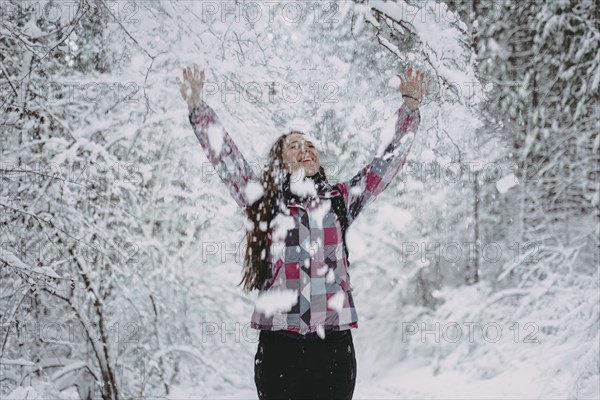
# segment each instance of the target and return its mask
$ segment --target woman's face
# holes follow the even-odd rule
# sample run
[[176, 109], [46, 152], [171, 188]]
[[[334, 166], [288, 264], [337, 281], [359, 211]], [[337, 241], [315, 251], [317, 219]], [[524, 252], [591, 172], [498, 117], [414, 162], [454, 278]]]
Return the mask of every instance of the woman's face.
[[312, 142], [303, 135], [298, 133], [293, 133], [286, 137], [283, 144], [282, 155], [285, 168], [292, 174], [300, 168], [305, 169], [305, 176], [312, 176], [319, 172], [320, 166], [320, 159], [317, 151]]

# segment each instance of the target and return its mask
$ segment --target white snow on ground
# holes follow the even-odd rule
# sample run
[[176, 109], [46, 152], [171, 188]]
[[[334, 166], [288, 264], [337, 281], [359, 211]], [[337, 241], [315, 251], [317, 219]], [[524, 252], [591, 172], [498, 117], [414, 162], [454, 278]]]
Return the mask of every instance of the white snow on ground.
[[[531, 347], [523, 352], [529, 354], [518, 360], [511, 360], [511, 366], [504, 369], [493, 368], [503, 360], [499, 353], [510, 353], [510, 339], [504, 346], [501, 342], [495, 343], [502, 347], [487, 355], [486, 360], [475, 360], [490, 366], [490, 370], [497, 371], [496, 375], [489, 378], [480, 378], [484, 371], [474, 365], [471, 369], [463, 363], [463, 369], [459, 366], [454, 367], [450, 359], [436, 374], [434, 357], [424, 357], [407, 359], [398, 362], [388, 359], [374, 359], [367, 354], [374, 348], [389, 348], [389, 342], [373, 342], [375, 326], [366, 325], [362, 328], [352, 330], [357, 356], [357, 378], [354, 396], [354, 400], [383, 399], [561, 399], [573, 398], [582, 399], [600, 399], [600, 380], [598, 375], [588, 377], [580, 385], [576, 395], [570, 392], [570, 382], [573, 378], [572, 368], [565, 368], [555, 375], [547, 373], [551, 363], [545, 363], [545, 354], [553, 352], [545, 347]], [[244, 359], [245, 370], [239, 378], [238, 383], [246, 386], [234, 388], [230, 385], [224, 385], [221, 391], [208, 391], [204, 388], [177, 388], [169, 398], [174, 399], [257, 399], [253, 378], [252, 359]], [[238, 345], [240, 352], [250, 351], [252, 355], [258, 344], [245, 342]], [[557, 347], [555, 353], [563, 354], [569, 349]], [[572, 342], [568, 347], [577, 344]]]
[[[568, 392], [547, 392], [545, 379], [536, 375], [536, 368], [525, 361], [519, 368], [509, 370], [490, 379], [475, 379], [465, 374], [451, 370], [435, 376], [431, 367], [420, 365], [416, 362], [401, 362], [387, 372], [368, 379], [364, 376], [371, 366], [363, 364], [358, 357], [358, 375], [353, 400], [385, 399], [472, 399], [476, 400], [505, 398], [510, 399], [564, 399], [569, 398]], [[184, 389], [179, 387], [168, 399], [196, 399], [200, 398], [223, 399], [257, 399], [255, 388], [253, 387], [219, 393], [207, 393], [190, 388]], [[581, 392], [578, 399], [599, 399], [598, 380], [594, 383], [590, 382], [587, 392]]]
[[386, 398], [427, 398], [458, 399], [496, 399], [500, 398], [521, 399], [530, 399], [537, 398], [543, 386], [540, 382], [536, 382], [531, 373], [535, 370], [528, 364], [519, 369], [514, 369], [488, 380], [474, 379], [460, 372], [450, 371], [435, 376], [431, 366], [420, 366], [415, 363], [403, 362], [376, 378], [372, 385], [368, 384], [359, 388], [356, 398], [363, 399], [373, 398], [371, 390], [384, 390], [390, 393], [390, 397], [386, 397], [382, 392], [379, 396]]

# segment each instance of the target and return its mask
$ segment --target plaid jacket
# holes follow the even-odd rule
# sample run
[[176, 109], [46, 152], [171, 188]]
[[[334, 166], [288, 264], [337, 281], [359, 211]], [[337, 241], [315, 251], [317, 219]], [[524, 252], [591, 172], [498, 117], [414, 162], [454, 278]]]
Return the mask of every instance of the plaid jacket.
[[[358, 328], [358, 318], [353, 299], [343, 243], [341, 226], [331, 206], [331, 198], [342, 195], [346, 206], [349, 227], [355, 219], [389, 184], [402, 167], [412, 146], [420, 120], [419, 112], [411, 110], [404, 104], [396, 113], [397, 117], [393, 139], [386, 147], [382, 155], [376, 157], [349, 180], [333, 186], [324, 181], [314, 186], [316, 195], [288, 200], [289, 215], [280, 214], [272, 223], [268, 234], [269, 242], [268, 255], [270, 273], [260, 290], [251, 319], [251, 327], [257, 329], [293, 331], [304, 335], [310, 332], [317, 332], [322, 337], [322, 332]], [[230, 136], [223, 128], [214, 112], [206, 103], [191, 110], [189, 117], [194, 132], [211, 163], [238, 205], [244, 209], [250, 204], [247, 189], [250, 182], [259, 183], [258, 169], [253, 169], [244, 158]]]

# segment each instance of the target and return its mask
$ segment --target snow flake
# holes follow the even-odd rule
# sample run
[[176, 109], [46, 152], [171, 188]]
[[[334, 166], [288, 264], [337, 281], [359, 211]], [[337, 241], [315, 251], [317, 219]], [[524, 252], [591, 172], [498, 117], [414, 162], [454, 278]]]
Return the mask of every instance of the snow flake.
[[338, 312], [339, 313], [343, 310], [344, 304], [345, 295], [343, 291], [341, 289], [328, 299], [327, 303], [328, 307]]
[[282, 313], [290, 311], [292, 308], [298, 301], [298, 293], [294, 290], [272, 290], [266, 292], [259, 296], [255, 302], [256, 311], [263, 313], [267, 317], [273, 316], [276, 313]]

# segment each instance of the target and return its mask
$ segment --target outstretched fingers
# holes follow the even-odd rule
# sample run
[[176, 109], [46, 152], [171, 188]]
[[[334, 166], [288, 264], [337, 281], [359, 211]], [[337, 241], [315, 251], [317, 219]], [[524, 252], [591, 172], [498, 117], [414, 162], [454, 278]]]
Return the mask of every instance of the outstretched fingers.
[[405, 80], [401, 74], [399, 74], [395, 75], [399, 78], [400, 82], [400, 88], [402, 88], [403, 83]]
[[180, 77], [176, 77], [176, 81], [179, 86], [181, 95], [188, 104], [189, 107], [193, 107], [201, 102], [201, 95], [205, 78], [205, 72], [197, 64], [193, 64], [193, 66], [185, 66], [182, 71], [183, 81]]

